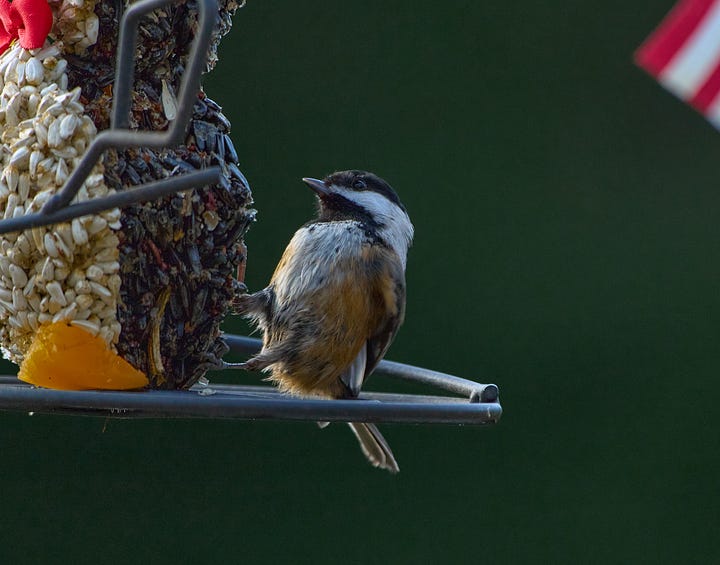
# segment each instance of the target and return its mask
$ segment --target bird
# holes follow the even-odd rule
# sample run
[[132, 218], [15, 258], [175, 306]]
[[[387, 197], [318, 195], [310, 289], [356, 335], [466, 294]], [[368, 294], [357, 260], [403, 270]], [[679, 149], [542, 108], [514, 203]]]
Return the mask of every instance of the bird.
[[[385, 355], [405, 318], [407, 253], [414, 237], [414, 228], [406, 209], [393, 188], [379, 176], [363, 170], [336, 171], [322, 179], [302, 178], [303, 182], [316, 193], [318, 216], [299, 228], [289, 242], [266, 288], [257, 292], [241, 294], [235, 301], [234, 312], [248, 318], [263, 334], [262, 349], [240, 367], [244, 369], [269, 373], [268, 379], [283, 392], [298, 396], [340, 399], [357, 399], [364, 382]], [[397, 473], [399, 467], [390, 446], [373, 423], [351, 422], [350, 426], [358, 440], [364, 454], [373, 466]]]

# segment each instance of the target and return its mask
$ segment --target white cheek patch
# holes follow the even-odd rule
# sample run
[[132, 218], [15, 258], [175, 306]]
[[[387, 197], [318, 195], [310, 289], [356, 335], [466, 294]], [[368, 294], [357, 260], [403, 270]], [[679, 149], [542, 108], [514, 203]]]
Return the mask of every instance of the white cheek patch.
[[403, 268], [405, 267], [408, 248], [413, 239], [414, 229], [409, 217], [405, 211], [382, 195], [372, 191], [353, 191], [341, 186], [333, 185], [329, 189], [365, 209], [383, 226], [380, 230], [380, 236], [392, 247], [402, 260]]

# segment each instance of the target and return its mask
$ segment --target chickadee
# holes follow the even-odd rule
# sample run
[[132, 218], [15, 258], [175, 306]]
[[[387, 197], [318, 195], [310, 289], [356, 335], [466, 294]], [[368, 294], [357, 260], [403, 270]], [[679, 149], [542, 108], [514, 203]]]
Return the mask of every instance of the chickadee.
[[[370, 172], [352, 170], [333, 173], [322, 180], [307, 178], [302, 179], [318, 196], [318, 217], [301, 227], [291, 239], [267, 287], [260, 292], [239, 296], [236, 305], [237, 311], [254, 322], [264, 332], [262, 351], [240, 366], [248, 370], [261, 370], [270, 373], [269, 380], [277, 384], [281, 390], [292, 394], [340, 399], [358, 398], [363, 383], [385, 354], [404, 319], [406, 294], [405, 273], [407, 252], [412, 240], [414, 229], [405, 208], [391, 185]], [[374, 466], [396, 473], [399, 469], [390, 447], [375, 425], [368, 423], [349, 423], [365, 455]]]

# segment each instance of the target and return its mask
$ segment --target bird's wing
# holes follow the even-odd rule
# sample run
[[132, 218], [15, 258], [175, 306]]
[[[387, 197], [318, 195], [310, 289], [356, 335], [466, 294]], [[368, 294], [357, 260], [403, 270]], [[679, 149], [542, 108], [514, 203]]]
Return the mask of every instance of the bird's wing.
[[376, 330], [367, 341], [367, 348], [364, 378], [369, 376], [386, 353], [404, 319], [405, 311], [406, 293], [405, 274], [400, 260], [384, 261], [385, 272], [378, 277], [375, 292], [379, 301], [383, 304], [385, 315], [378, 325]]
[[370, 307], [367, 312], [369, 337], [354, 359], [341, 375], [340, 379], [353, 397], [357, 397], [364, 381], [384, 356], [404, 318], [405, 304], [405, 278], [401, 263], [394, 256], [394, 252], [386, 248], [371, 247], [366, 257], [369, 272], [374, 272], [370, 287], [360, 292], [366, 292]]

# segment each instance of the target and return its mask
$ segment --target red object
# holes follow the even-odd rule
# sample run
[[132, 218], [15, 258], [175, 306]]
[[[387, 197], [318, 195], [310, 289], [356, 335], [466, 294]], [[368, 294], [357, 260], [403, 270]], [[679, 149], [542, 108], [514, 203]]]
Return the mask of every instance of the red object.
[[654, 77], [667, 89], [702, 113], [715, 127], [720, 128], [720, 0], [681, 0], [672, 10], [654, 32], [640, 47], [635, 54], [636, 63]]
[[18, 38], [20, 46], [26, 49], [33, 49], [42, 47], [53, 24], [52, 12], [46, 0], [15, 0], [11, 2], [7, 0], [0, 0], [0, 54], [7, 49], [14, 39]]

